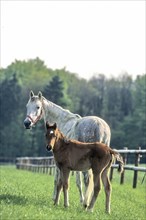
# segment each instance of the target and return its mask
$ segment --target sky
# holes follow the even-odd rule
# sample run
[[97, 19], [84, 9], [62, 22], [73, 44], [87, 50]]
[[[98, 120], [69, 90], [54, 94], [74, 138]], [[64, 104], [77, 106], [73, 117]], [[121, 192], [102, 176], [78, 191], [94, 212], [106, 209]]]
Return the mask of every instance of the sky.
[[37, 57], [44, 61], [47, 67], [54, 69], [66, 68], [70, 72], [76, 73], [81, 77], [88, 79], [95, 74], [102, 73], [107, 76], [117, 76], [123, 72], [127, 72], [134, 77], [135, 75], [146, 73], [145, 64], [145, 41], [146, 37], [145, 26], [145, 1], [113, 1], [60, 1], [26, 1], [1, 0], [1, 32], [0, 67], [5, 68], [16, 60], [24, 60], [33, 59]]

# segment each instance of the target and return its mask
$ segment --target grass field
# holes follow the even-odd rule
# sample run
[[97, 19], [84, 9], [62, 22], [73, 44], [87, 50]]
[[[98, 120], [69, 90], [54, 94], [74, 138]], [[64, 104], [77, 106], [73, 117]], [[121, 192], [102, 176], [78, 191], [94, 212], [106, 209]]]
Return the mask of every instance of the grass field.
[[85, 219], [90, 220], [94, 219], [103, 220], [142, 220], [146, 219], [146, 193], [145, 182], [141, 186], [141, 181], [143, 177], [144, 173], [139, 173], [138, 184], [136, 189], [132, 189], [132, 183], [133, 171], [126, 171], [125, 182], [124, 186], [119, 184], [119, 176], [115, 170], [114, 174], [114, 178], [112, 182], [112, 188], [111, 211], [111, 215], [107, 215], [104, 211], [105, 207], [104, 203], [105, 203], [104, 191], [102, 189], [97, 200], [93, 213], [86, 212], [82, 207], [79, 201], [79, 194], [75, 182], [75, 177], [71, 175], [70, 182], [70, 191], [69, 189], [70, 204], [69, 208], [63, 208], [63, 195], [61, 195], [61, 199], [60, 203], [57, 207], [53, 205], [52, 197], [53, 189], [53, 177], [45, 174], [33, 173], [28, 171], [16, 170], [14, 166], [1, 166], [0, 180], [1, 192], [0, 198], [1, 200], [1, 205], [0, 220], [21, 220], [25, 219], [34, 220], [66, 220], [70, 219], [81, 220]]

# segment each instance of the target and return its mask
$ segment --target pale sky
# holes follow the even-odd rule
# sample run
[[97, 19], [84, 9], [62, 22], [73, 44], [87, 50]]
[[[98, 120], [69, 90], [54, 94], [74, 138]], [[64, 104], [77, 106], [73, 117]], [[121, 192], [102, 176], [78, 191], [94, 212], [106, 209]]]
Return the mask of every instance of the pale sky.
[[38, 57], [43, 60], [48, 67], [54, 69], [66, 67], [66, 69], [77, 74], [81, 77], [88, 79], [94, 74], [101, 73], [105, 74], [106, 76], [117, 75], [125, 71], [134, 76], [138, 74], [145, 73], [145, 14], [145, 1], [70, 1], [25, 1], [1, 0], [1, 47], [0, 52], [1, 57], [0, 61], [1, 67], [5, 68], [16, 60], [26, 60]]

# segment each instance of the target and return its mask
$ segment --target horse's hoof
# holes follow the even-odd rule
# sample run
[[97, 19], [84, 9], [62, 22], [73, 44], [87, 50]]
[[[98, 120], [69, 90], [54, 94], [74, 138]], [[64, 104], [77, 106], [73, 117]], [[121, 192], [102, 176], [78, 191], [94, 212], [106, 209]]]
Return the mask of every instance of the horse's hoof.
[[56, 198], [56, 196], [53, 196], [52, 199], [54, 202]]
[[93, 208], [88, 208], [86, 209], [87, 211], [92, 213], [93, 212]]
[[110, 215], [110, 211], [108, 210], [105, 211], [106, 214]]
[[87, 204], [83, 204], [83, 206], [86, 210], [88, 206], [87, 205]]

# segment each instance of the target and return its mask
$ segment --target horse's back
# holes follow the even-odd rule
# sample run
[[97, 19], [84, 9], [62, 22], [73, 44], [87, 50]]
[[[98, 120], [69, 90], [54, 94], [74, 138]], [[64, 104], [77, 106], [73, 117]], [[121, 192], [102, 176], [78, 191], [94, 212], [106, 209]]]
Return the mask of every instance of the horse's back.
[[110, 142], [110, 140], [111, 134], [109, 125], [102, 119], [98, 117], [94, 116], [88, 116], [80, 119], [76, 125], [75, 129], [75, 133], [76, 139], [82, 142], [94, 142], [99, 141], [97, 142], [102, 142], [109, 146]]

